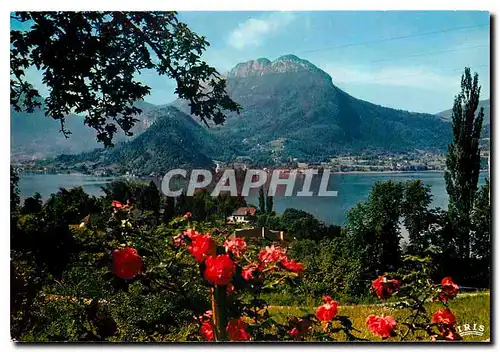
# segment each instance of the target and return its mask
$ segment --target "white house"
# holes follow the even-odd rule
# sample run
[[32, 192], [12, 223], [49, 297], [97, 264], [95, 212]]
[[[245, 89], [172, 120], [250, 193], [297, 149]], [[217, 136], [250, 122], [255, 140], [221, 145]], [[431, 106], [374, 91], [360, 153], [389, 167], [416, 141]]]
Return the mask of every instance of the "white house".
[[254, 219], [256, 211], [256, 208], [252, 207], [241, 207], [235, 211], [227, 218], [227, 222], [231, 224], [232, 223], [244, 223], [249, 222], [249, 221]]

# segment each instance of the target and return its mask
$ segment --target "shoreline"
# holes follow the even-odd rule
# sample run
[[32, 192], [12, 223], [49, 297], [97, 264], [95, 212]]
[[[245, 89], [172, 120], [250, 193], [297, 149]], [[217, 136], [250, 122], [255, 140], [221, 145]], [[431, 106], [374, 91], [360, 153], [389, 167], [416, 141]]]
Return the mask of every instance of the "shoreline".
[[[331, 170], [330, 174], [337, 175], [362, 174], [394, 174], [429, 173], [443, 173], [446, 171], [444, 169], [440, 170], [426, 170], [392, 171], [334, 171]], [[124, 175], [104, 176], [100, 175], [77, 173], [53, 173], [31, 172], [23, 172], [19, 175], [50, 175], [71, 176], [78, 177], [85, 176], [89, 176], [103, 178], [125, 178], [139, 180], [147, 179], [151, 179], [153, 176], [143, 176], [131, 177]], [[483, 170], [479, 170], [480, 173], [487, 172], [489, 170], [485, 169]], [[300, 169], [298, 174], [301, 174]]]
[[446, 170], [442, 169], [444, 170], [422, 170], [400, 171], [334, 171], [330, 173], [332, 174], [397, 174], [418, 173], [442, 173]]

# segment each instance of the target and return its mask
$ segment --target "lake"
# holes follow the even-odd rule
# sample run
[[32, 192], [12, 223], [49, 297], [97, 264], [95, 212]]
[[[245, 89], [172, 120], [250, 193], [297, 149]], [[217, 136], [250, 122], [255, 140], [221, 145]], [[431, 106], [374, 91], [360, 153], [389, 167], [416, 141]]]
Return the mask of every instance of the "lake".
[[33, 195], [36, 192], [40, 193], [45, 201], [48, 199], [51, 194], [58, 192], [60, 188], [65, 188], [69, 189], [81, 186], [87, 194], [98, 196], [105, 195], [101, 188], [101, 187], [115, 179], [112, 177], [101, 177], [85, 175], [67, 174], [20, 174], [19, 186], [22, 200]]
[[[401, 181], [420, 179], [427, 185], [431, 187], [433, 198], [432, 207], [447, 208], [448, 196], [446, 192], [443, 172], [417, 172], [413, 173], [369, 173], [347, 174], [331, 174], [328, 190], [338, 191], [337, 197], [292, 197], [276, 196], [274, 200], [274, 208], [280, 214], [287, 208], [297, 208], [313, 214], [319, 219], [329, 224], [344, 224], [346, 217], [346, 211], [350, 209], [358, 202], [366, 200], [372, 187], [375, 182], [388, 180]], [[81, 186], [88, 193], [96, 196], [103, 195], [101, 187], [115, 178], [83, 175], [75, 175], [63, 174], [59, 175], [37, 174], [21, 174], [19, 184], [22, 199], [31, 196], [36, 192], [40, 192], [45, 202], [52, 193], [56, 193], [61, 188], [71, 188]], [[258, 200], [256, 196], [249, 196], [248, 202], [258, 206]], [[488, 172], [481, 172], [479, 184], [484, 184], [484, 179]]]

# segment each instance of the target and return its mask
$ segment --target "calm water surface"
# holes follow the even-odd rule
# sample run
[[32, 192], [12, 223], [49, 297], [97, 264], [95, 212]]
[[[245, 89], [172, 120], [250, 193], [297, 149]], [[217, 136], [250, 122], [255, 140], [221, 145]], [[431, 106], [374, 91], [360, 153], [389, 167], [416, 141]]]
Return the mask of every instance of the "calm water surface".
[[[374, 183], [391, 179], [395, 181], [403, 181], [421, 179], [425, 184], [430, 186], [433, 196], [432, 207], [447, 208], [448, 196], [446, 192], [443, 172], [419, 172], [414, 173], [372, 173], [350, 174], [331, 174], [328, 190], [334, 190], [338, 192], [337, 197], [292, 197], [276, 196], [274, 200], [274, 208], [280, 214], [287, 208], [297, 208], [310, 213], [329, 224], [344, 224], [346, 216], [346, 211], [352, 208], [356, 203], [366, 200]], [[52, 193], [56, 193], [61, 188], [71, 188], [81, 186], [87, 193], [97, 196], [104, 194], [101, 187], [112, 181], [113, 177], [101, 177], [82, 175], [66, 175], [24, 174], [20, 176], [20, 187], [22, 199], [31, 196], [36, 192], [40, 192], [45, 202]], [[249, 196], [248, 202], [257, 205], [258, 201], [257, 196]], [[480, 173], [480, 184], [484, 184], [484, 179], [488, 173]], [[318, 189], [315, 180], [312, 184], [311, 190]]]
[[[338, 192], [337, 197], [275, 197], [274, 202], [274, 207], [277, 212], [281, 213], [287, 208], [294, 208], [301, 209], [314, 215], [329, 224], [344, 224], [346, 217], [346, 211], [350, 209], [358, 203], [362, 201], [367, 200], [372, 187], [377, 181], [385, 181], [390, 180], [404, 182], [410, 180], [415, 180], [420, 179], [425, 184], [431, 187], [431, 191], [433, 196], [432, 207], [437, 207], [446, 208], [448, 204], [448, 198], [444, 178], [444, 172], [417, 172], [413, 173], [370, 173], [348, 174], [334, 174], [330, 176], [329, 185], [328, 190], [335, 190]], [[479, 185], [484, 184], [484, 179], [487, 175], [486, 171], [480, 175]], [[258, 199], [255, 197], [248, 199], [253, 204], [258, 204]], [[315, 189], [313, 180], [311, 189]]]
[[45, 201], [48, 199], [51, 194], [58, 192], [60, 188], [64, 188], [69, 189], [81, 186], [87, 194], [98, 196], [105, 195], [101, 188], [102, 187], [115, 179], [112, 177], [101, 177], [84, 175], [64, 174], [53, 175], [49, 174], [22, 174], [20, 177], [19, 186], [21, 193], [21, 198], [24, 199], [31, 196], [36, 192], [40, 193]]

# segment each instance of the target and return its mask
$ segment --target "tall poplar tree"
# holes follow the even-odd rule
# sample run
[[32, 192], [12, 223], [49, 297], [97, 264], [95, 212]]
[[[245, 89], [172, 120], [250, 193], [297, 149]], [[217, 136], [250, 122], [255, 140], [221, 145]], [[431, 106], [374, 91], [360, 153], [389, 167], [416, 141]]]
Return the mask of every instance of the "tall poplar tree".
[[465, 68], [461, 81], [461, 93], [455, 97], [452, 113], [453, 135], [453, 142], [449, 144], [446, 159], [446, 168], [445, 175], [446, 187], [449, 199], [448, 213], [452, 223], [456, 244], [457, 257], [467, 260], [470, 254], [471, 211], [473, 207], [478, 182], [480, 166], [480, 139], [484, 113], [482, 106], [477, 114], [475, 113], [478, 107], [481, 87], [479, 86], [477, 73], [472, 76], [469, 68]]

